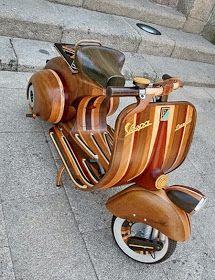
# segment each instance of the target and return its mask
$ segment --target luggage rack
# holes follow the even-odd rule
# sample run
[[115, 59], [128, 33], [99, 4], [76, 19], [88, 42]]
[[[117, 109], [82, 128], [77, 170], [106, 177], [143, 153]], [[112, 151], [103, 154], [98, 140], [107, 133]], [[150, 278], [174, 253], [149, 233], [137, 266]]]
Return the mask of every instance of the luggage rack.
[[69, 44], [55, 43], [54, 46], [60, 54], [66, 61], [71, 67], [72, 65], [74, 59], [75, 49], [74, 50], [75, 44]]

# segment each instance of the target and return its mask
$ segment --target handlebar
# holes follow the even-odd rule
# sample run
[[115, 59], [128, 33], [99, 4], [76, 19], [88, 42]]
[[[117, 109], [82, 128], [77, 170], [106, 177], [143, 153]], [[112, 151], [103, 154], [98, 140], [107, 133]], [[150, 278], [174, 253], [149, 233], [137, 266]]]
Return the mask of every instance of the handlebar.
[[166, 74], [162, 76], [163, 80], [155, 83], [145, 88], [131, 87], [108, 87], [106, 91], [106, 95], [109, 97], [136, 97], [140, 97], [141, 99], [145, 97], [145, 95], [158, 96], [165, 96], [169, 95], [172, 91], [178, 89], [178, 88], [183, 86], [183, 82], [176, 78], [172, 78], [172, 77]]

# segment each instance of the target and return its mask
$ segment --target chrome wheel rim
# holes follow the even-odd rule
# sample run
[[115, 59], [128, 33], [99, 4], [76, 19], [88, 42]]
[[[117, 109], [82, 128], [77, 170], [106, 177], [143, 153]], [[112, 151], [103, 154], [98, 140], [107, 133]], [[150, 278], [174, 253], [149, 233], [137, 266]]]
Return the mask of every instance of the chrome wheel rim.
[[[113, 227], [113, 232], [116, 242], [123, 252], [131, 258], [137, 261], [145, 263], [152, 263], [157, 262], [163, 258], [166, 254], [168, 250], [169, 242], [169, 238], [157, 230], [146, 225], [147, 224], [141, 223], [130, 223], [124, 219], [119, 218], [117, 217], [114, 222]], [[159, 251], [150, 252], [144, 251], [146, 252], [140, 251], [141, 252], [134, 251], [127, 245], [126, 240], [131, 236], [141, 236], [141, 234], [145, 234], [144, 238], [151, 239], [156, 239], [162, 242], [163, 246], [163, 248]], [[149, 234], [151, 238], [146, 238], [149, 237]]]
[[32, 84], [31, 84], [28, 89], [28, 94], [27, 95], [30, 107], [33, 108], [34, 106], [34, 102], [35, 94], [34, 89]]

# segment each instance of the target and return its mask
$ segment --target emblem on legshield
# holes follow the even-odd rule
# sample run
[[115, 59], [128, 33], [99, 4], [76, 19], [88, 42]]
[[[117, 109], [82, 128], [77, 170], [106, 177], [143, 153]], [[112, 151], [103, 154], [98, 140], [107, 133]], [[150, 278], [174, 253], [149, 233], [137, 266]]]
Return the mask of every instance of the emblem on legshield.
[[170, 110], [170, 108], [168, 107], [163, 107], [162, 109], [161, 107], [160, 120], [161, 121], [168, 121]]
[[126, 135], [124, 136], [127, 136], [133, 133], [141, 130], [147, 127], [152, 125], [152, 123], [148, 120], [135, 126], [135, 124], [128, 123], [125, 125], [125, 129]]

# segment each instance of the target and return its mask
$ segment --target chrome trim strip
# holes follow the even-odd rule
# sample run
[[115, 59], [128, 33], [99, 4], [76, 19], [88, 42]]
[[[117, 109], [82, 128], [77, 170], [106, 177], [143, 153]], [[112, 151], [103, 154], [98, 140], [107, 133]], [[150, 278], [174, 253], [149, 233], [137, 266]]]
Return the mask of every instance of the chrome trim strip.
[[92, 134], [94, 133], [90, 133], [90, 136], [95, 145], [100, 152], [102, 156], [108, 165], [109, 163], [109, 161], [105, 154], [104, 154], [102, 150], [98, 144], [96, 140], [94, 135]]
[[86, 159], [82, 159], [82, 161], [91, 178], [95, 183], [98, 183], [98, 180], [94, 177], [92, 173], [89, 169], [86, 163]]
[[50, 136], [58, 153], [68, 173], [72, 181], [75, 185], [76, 186], [82, 189], [87, 189], [87, 185], [82, 185], [78, 184], [74, 178], [73, 177], [70, 171], [64, 158], [63, 157], [63, 156], [56, 142], [56, 140], [55, 140], [53, 135], [55, 134], [52, 132], [50, 132]]
[[66, 144], [66, 148], [69, 153], [71, 154], [73, 162], [75, 165], [77, 169], [78, 170], [81, 177], [85, 184], [90, 185], [88, 186], [93, 186], [85, 175], [84, 172], [81, 167], [70, 145], [70, 144], [65, 136], [63, 134], [62, 138], [65, 144]]
[[194, 212], [195, 213], [201, 209], [205, 204], [207, 200], [207, 198], [206, 197], [202, 197], [198, 204], [197, 205], [192, 212], [193, 213]]
[[80, 135], [76, 133], [75, 136], [75, 137], [78, 141], [83, 147], [93, 158], [98, 159], [98, 155], [94, 154], [91, 150], [83, 140]]
[[108, 149], [110, 156], [111, 154], [111, 149], [110, 144], [107, 137], [107, 132], [104, 132], [103, 135], [104, 140]]

